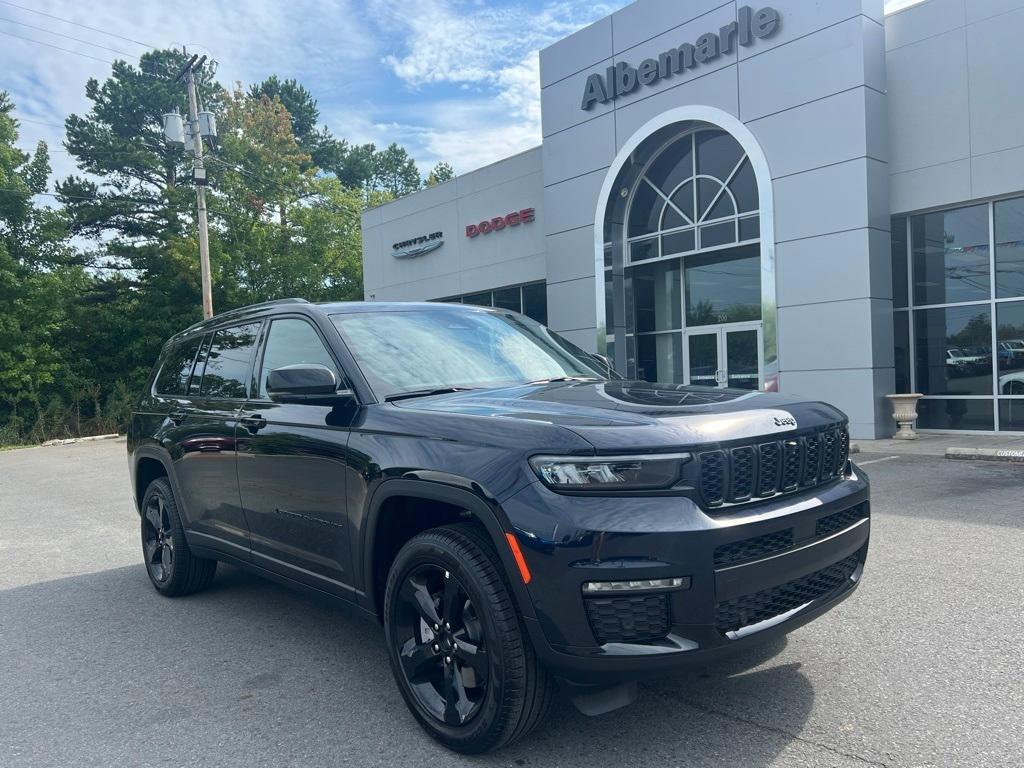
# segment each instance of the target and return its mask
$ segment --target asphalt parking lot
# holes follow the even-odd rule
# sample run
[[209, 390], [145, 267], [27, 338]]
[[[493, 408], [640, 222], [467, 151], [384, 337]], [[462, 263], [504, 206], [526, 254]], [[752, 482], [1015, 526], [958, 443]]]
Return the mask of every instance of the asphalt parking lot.
[[923, 457], [859, 456], [874, 483], [873, 539], [865, 580], [857, 594], [826, 616], [754, 656], [644, 685], [637, 705], [599, 718], [585, 718], [564, 702], [532, 738], [486, 758], [463, 759], [434, 744], [416, 727], [391, 679], [378, 626], [344, 609], [224, 566], [208, 593], [180, 600], [161, 599], [151, 587], [141, 564], [137, 517], [130, 502], [124, 444], [121, 440], [0, 452], [0, 765], [5, 766], [452, 766], [654, 766], [979, 767], [1021, 766], [1024, 753], [1024, 645], [1024, 467]]

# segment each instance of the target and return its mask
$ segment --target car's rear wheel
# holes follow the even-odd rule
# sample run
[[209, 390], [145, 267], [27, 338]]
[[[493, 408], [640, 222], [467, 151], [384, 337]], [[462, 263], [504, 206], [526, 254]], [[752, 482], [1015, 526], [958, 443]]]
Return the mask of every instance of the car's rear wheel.
[[168, 596], [181, 596], [197, 592], [208, 587], [215, 574], [217, 561], [196, 557], [188, 547], [172, 488], [166, 478], [158, 478], [150, 483], [143, 498], [141, 521], [141, 532], [144, 560], [149, 577], [155, 588], [162, 594]]
[[392, 669], [406, 703], [423, 728], [438, 741], [461, 753], [481, 753], [501, 746], [527, 734], [544, 718], [555, 696], [555, 686], [549, 674], [539, 664], [517, 614], [496, 555], [488, 540], [473, 525], [455, 525], [430, 530], [411, 539], [399, 552], [390, 571], [385, 596], [385, 629]]

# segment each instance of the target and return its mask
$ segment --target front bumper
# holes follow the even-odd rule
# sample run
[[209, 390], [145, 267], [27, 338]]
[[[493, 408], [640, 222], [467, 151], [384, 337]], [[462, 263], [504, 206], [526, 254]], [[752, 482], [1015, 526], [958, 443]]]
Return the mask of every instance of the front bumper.
[[[559, 677], [579, 685], [602, 685], [660, 674], [672, 669], [703, 663], [797, 628], [835, 606], [854, 591], [862, 575], [870, 533], [869, 483], [858, 469], [851, 476], [799, 494], [709, 514], [688, 499], [675, 496], [620, 498], [569, 497], [556, 494], [537, 483], [502, 504], [516, 528], [533, 577], [527, 588], [533, 611], [525, 623], [540, 659]], [[612, 617], [610, 633], [588, 608], [582, 589], [584, 582], [686, 577], [686, 587], [658, 594], [664, 598], [665, 634], [622, 643], [613, 630], [638, 626], [647, 615]], [[555, 508], [558, 522], [539, 512]], [[545, 535], [542, 520], [552, 527]], [[602, 631], [613, 639], [601, 641]]]

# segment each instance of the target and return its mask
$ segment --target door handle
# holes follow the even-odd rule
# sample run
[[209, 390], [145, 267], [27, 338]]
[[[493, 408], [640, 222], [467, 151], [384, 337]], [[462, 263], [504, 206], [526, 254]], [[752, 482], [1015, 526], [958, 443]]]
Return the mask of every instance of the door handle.
[[265, 418], [258, 414], [241, 417], [240, 422], [250, 433], [254, 434], [266, 426], [267, 422]]
[[187, 411], [180, 409], [175, 409], [168, 416], [169, 420], [176, 425], [179, 425], [186, 420], [189, 415]]

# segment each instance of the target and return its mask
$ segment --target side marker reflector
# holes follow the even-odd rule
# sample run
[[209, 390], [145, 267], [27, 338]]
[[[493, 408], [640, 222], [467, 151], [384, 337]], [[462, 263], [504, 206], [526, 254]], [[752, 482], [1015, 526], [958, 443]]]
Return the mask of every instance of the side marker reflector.
[[506, 532], [505, 536], [517, 565], [524, 584], [530, 583], [532, 577], [524, 557], [519, 546], [517, 539], [514, 533]]

